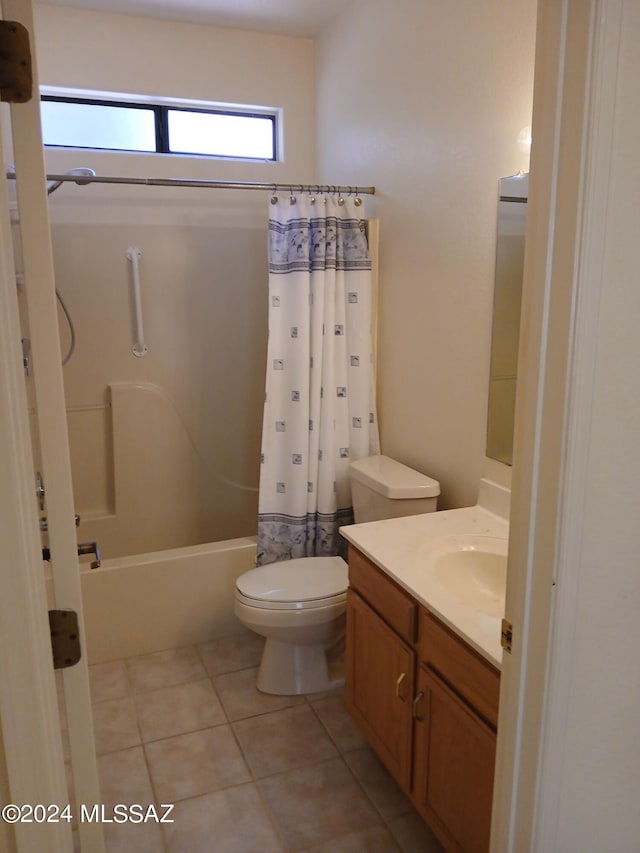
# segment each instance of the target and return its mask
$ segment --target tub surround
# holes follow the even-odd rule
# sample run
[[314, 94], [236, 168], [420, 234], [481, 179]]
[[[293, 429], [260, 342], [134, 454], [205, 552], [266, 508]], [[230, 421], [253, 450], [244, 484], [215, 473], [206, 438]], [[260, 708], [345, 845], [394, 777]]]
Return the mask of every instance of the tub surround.
[[495, 667], [501, 668], [502, 652], [500, 644], [500, 616], [490, 616], [467, 603], [457, 600], [438, 585], [427, 567], [430, 546], [437, 547], [443, 537], [466, 534], [506, 540], [509, 532], [508, 513], [509, 490], [486, 480], [481, 480], [479, 503], [471, 507], [352, 525], [341, 528], [341, 533], [347, 540], [464, 640]]

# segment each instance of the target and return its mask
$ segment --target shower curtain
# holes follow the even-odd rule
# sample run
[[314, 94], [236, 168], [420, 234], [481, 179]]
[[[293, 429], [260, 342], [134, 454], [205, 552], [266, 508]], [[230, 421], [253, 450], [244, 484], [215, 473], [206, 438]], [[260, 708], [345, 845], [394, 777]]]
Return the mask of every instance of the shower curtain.
[[259, 498], [258, 565], [305, 556], [335, 555], [342, 550], [338, 528], [353, 521], [348, 471], [350, 461], [379, 452], [372, 365], [371, 324], [371, 265], [361, 208], [353, 198], [310, 196], [277, 198], [270, 198], [268, 233], [269, 288], [269, 330]]

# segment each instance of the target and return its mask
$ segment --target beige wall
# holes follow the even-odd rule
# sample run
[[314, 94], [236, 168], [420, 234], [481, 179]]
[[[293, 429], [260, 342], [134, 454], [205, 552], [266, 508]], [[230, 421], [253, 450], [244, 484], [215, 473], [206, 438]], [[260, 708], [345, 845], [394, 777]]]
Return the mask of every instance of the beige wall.
[[497, 207], [498, 179], [528, 167], [528, 159], [517, 143], [518, 132], [531, 122], [536, 3], [532, 0], [491, 0], [481, 3], [434, 0], [356, 0], [317, 44], [319, 179], [377, 185], [381, 226], [380, 258], [379, 407], [383, 451], [441, 480], [444, 507], [474, 504], [481, 475], [508, 482], [509, 469], [484, 458]]
[[[535, 1], [484, 3], [357, 0], [314, 45], [312, 41], [50, 6], [37, 7], [39, 71], [42, 84], [213, 100], [261, 103], [284, 107], [286, 162], [269, 166], [101, 153], [48, 152], [50, 171], [88, 164], [100, 173], [223, 178], [376, 183], [379, 198], [367, 207], [381, 219], [381, 282], [379, 348], [379, 405], [383, 451], [440, 479], [443, 507], [473, 504], [482, 474], [508, 484], [510, 470], [484, 457], [498, 178], [528, 167], [517, 140], [520, 129], [531, 122]], [[128, 378], [156, 382], [168, 392], [199, 445], [226, 415], [206, 392], [217, 377], [205, 369], [193, 340], [223, 341], [201, 321], [205, 311], [211, 315], [209, 284], [219, 266], [219, 247], [191, 251], [208, 243], [212, 225], [229, 251], [223, 262], [227, 296], [234, 291], [234, 268], [250, 259], [252, 270], [238, 273], [245, 283], [263, 262], [263, 197], [191, 191], [102, 187], [65, 187], [50, 199], [59, 282], [85, 330], [90, 328], [83, 312], [92, 310], [94, 289], [100, 299], [117, 289], [125, 316], [115, 318], [113, 328], [130, 335], [123, 250], [139, 243], [161, 299], [149, 310], [150, 357], [140, 360], [131, 357], [126, 340], [112, 361], [103, 357], [114, 345], [114, 335], [105, 324], [86, 344], [101, 354], [88, 376], [82, 349], [64, 371], [75, 406], [103, 391], [107, 382]], [[245, 473], [259, 440], [260, 406], [245, 417], [242, 439], [225, 457], [231, 465], [218, 472], [225, 478], [252, 486]], [[242, 296], [244, 304], [253, 304], [251, 325], [224, 332], [237, 343], [244, 333], [260, 351], [265, 327], [254, 303], [264, 296], [264, 283], [256, 280], [256, 289]], [[240, 385], [252, 397], [262, 383], [262, 363], [255, 361], [249, 377], [229, 386], [222, 399], [236, 408]], [[240, 369], [243, 351], [236, 349], [225, 359], [224, 370]], [[173, 332], [171, 348], [161, 346], [168, 326]], [[190, 295], [174, 285], [189, 276]], [[192, 297], [196, 288], [209, 295], [202, 304]], [[195, 336], [185, 315], [191, 312], [199, 328]], [[87, 292], [87, 274], [95, 282]], [[207, 352], [205, 365], [217, 359]]]
[[[61, 6], [39, 5], [35, 3], [35, 16], [40, 83], [46, 85], [109, 91], [161, 97], [172, 97], [283, 108], [288, 142], [285, 149], [286, 163], [268, 168], [284, 179], [311, 180], [313, 176], [315, 148], [315, 108], [313, 96], [313, 44], [311, 40], [197, 25], [130, 15], [102, 13]], [[238, 164], [171, 157], [182, 169], [191, 167], [210, 175], [211, 171], [238, 176]], [[248, 165], [239, 171], [262, 174], [265, 167]]]
[[[50, 199], [56, 283], [72, 314], [77, 334], [76, 352], [64, 369], [77, 512], [82, 516], [79, 540], [99, 540], [106, 557], [255, 534], [266, 341], [267, 276], [266, 272], [265, 193], [94, 185], [86, 187], [64, 184]], [[79, 165], [93, 167], [98, 174], [259, 181], [313, 181], [315, 176], [315, 102], [313, 41], [52, 6], [37, 6], [36, 15], [39, 74], [41, 85], [276, 107], [282, 109], [285, 137], [284, 162], [268, 164], [176, 156], [49, 150], [46, 154], [48, 172], [59, 172]], [[124, 254], [130, 245], [141, 249], [141, 280], [147, 357], [134, 357], [130, 267]], [[133, 394], [113, 396], [108, 386], [126, 381], [140, 387]], [[59, 313], [63, 351], [69, 340], [67, 323]]]

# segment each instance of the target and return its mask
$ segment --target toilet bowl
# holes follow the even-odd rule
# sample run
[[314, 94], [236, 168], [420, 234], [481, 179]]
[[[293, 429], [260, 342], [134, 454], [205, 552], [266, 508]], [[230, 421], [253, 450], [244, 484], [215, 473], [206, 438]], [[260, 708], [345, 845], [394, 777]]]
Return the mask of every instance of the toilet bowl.
[[[285, 695], [319, 692], [339, 687], [345, 679], [330, 677], [326, 651], [340, 639], [344, 631], [348, 577], [347, 564], [339, 557], [307, 557], [268, 564], [246, 572], [237, 579], [234, 604], [236, 617], [247, 627], [266, 638], [256, 685], [261, 692]], [[350, 472], [355, 523], [430, 512], [436, 509], [439, 486], [438, 482], [385, 456], [377, 455], [351, 463]]]
[[246, 572], [237, 579], [235, 594], [235, 614], [243, 624], [266, 639], [257, 679], [257, 688], [263, 692], [279, 695], [292, 695], [317, 692], [339, 687], [343, 682], [342, 678], [331, 679], [325, 651], [340, 639], [344, 630], [348, 573], [347, 565], [341, 557], [309, 557], [269, 564]]

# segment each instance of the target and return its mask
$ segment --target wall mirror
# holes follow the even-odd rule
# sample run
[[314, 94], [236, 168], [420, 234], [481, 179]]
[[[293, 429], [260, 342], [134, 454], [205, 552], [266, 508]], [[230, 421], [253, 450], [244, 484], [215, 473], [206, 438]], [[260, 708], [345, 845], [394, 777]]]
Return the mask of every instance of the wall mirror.
[[520, 174], [500, 179], [499, 188], [496, 259], [488, 403], [487, 456], [508, 465], [512, 464], [513, 437], [522, 283], [528, 191], [528, 174]]

